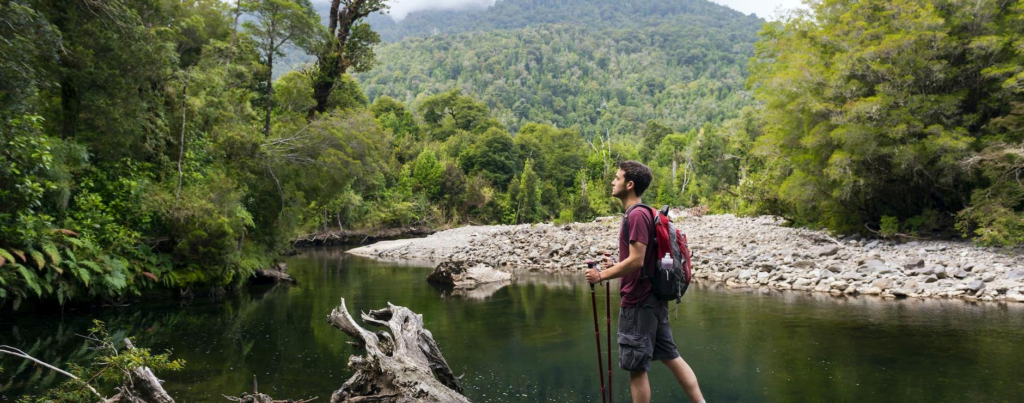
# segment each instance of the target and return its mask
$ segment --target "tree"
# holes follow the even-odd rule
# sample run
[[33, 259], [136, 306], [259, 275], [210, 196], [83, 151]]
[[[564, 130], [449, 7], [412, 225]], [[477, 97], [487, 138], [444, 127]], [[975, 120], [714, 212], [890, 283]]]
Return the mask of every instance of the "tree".
[[283, 46], [293, 45], [308, 51], [312, 49], [313, 41], [320, 27], [318, 18], [309, 0], [245, 0], [242, 7], [245, 11], [253, 15], [254, 19], [243, 23], [244, 28], [258, 43], [258, 48], [267, 70], [266, 79], [266, 113], [264, 123], [264, 135], [270, 137], [271, 120], [273, 105], [273, 80], [274, 56], [284, 56]]
[[484, 133], [468, 148], [459, 156], [459, 165], [469, 174], [479, 173], [494, 184], [498, 189], [506, 189], [511, 179], [515, 174], [517, 157], [512, 137], [505, 131], [495, 128], [491, 128]]
[[[821, 223], [839, 231], [863, 230], [865, 226], [877, 228], [883, 217], [895, 217], [903, 228], [934, 220], [929, 226], [952, 229], [954, 214], [968, 207], [973, 192], [988, 185], [974, 170], [984, 165], [963, 164], [979, 156], [977, 152], [997, 143], [1020, 144], [1021, 136], [1000, 128], [996, 121], [1012, 112], [1012, 103], [1020, 100], [1017, 81], [1022, 69], [1021, 7], [1010, 2], [941, 3], [930, 1], [846, 1], [824, 0], [811, 3], [811, 12], [798, 13], [788, 20], [767, 24], [757, 45], [750, 83], [763, 106], [764, 135], [758, 139], [754, 150], [778, 171], [771, 174], [780, 180], [768, 185], [788, 207], [785, 215], [801, 222]], [[1009, 196], [1007, 208], [1018, 213], [1022, 207]]]
[[445, 168], [438, 160], [435, 153], [428, 149], [421, 152], [415, 161], [412, 172], [412, 177], [414, 181], [414, 191], [427, 196], [432, 201], [438, 200], [442, 192], [446, 190], [441, 187], [441, 182], [445, 173]]
[[490, 127], [500, 127], [499, 123], [489, 119], [489, 108], [481, 102], [469, 96], [463, 96], [460, 89], [454, 89], [443, 93], [429, 96], [420, 103], [418, 110], [430, 130], [431, 138], [435, 140], [445, 140], [454, 134], [458, 130], [480, 133]]
[[543, 219], [543, 208], [541, 202], [541, 193], [540, 180], [532, 168], [533, 164], [532, 160], [527, 159], [514, 195], [510, 191], [510, 194], [515, 203], [516, 219], [516, 223], [535, 222]]
[[650, 119], [646, 124], [640, 136], [642, 141], [641, 150], [641, 157], [643, 161], [650, 161], [655, 155], [657, 146], [661, 144], [662, 140], [668, 135], [672, 133], [671, 129], [660, 124]]
[[375, 59], [373, 48], [381, 39], [366, 23], [359, 22], [364, 18], [375, 12], [386, 12], [388, 8], [387, 0], [332, 0], [328, 18], [329, 22], [326, 37], [317, 53], [317, 61], [313, 78], [314, 97], [316, 104], [309, 112], [310, 119], [315, 113], [323, 113], [327, 108], [332, 91], [337, 82], [351, 67], [357, 72], [367, 71], [373, 66]]

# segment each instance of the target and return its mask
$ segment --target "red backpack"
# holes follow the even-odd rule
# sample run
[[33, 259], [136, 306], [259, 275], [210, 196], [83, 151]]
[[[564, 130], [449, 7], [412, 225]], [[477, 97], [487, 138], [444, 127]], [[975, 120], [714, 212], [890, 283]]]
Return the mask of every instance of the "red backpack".
[[652, 283], [652, 292], [661, 300], [667, 301], [675, 299], [678, 304], [687, 290], [692, 278], [692, 269], [691, 254], [688, 244], [686, 235], [673, 225], [668, 214], [668, 205], [664, 206], [660, 212], [644, 204], [636, 204], [651, 211], [655, 224], [652, 230], [657, 247], [657, 264], [652, 268], [642, 267], [642, 278], [649, 278]]

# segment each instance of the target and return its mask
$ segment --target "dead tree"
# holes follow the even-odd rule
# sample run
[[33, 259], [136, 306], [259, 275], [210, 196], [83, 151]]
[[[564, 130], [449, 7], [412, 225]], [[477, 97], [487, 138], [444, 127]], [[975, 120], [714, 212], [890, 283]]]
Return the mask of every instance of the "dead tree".
[[356, 339], [356, 344], [366, 352], [364, 356], [354, 355], [350, 357], [348, 365], [355, 373], [341, 388], [334, 392], [331, 398], [331, 403], [373, 401], [394, 402], [470, 402], [463, 394], [459, 378], [454, 375], [441, 353], [429, 330], [423, 328], [422, 316], [406, 308], [388, 303], [388, 307], [361, 314], [363, 321], [389, 329], [390, 333], [385, 331], [371, 332], [358, 325], [347, 310], [343, 297], [340, 306], [334, 309], [327, 318], [330, 324]]

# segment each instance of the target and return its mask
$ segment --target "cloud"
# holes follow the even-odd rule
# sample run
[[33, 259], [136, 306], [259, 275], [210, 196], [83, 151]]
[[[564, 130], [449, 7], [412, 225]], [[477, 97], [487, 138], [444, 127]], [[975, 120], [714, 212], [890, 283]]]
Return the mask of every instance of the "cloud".
[[[410, 13], [418, 11], [431, 10], [450, 10], [473, 9], [482, 9], [493, 5], [496, 0], [392, 0], [387, 2], [390, 6], [389, 15], [396, 21], [401, 21]], [[330, 4], [331, 0], [312, 0], [313, 3], [324, 4]]]
[[785, 11], [799, 8], [806, 9], [807, 7], [803, 4], [801, 0], [710, 0], [716, 3], [726, 6], [747, 14], [755, 13], [758, 17], [770, 20], [776, 20], [780, 18]]
[[478, 9], [488, 7], [494, 4], [496, 0], [398, 0], [390, 3], [390, 15], [396, 21], [401, 21], [410, 13], [417, 11], [432, 10]]

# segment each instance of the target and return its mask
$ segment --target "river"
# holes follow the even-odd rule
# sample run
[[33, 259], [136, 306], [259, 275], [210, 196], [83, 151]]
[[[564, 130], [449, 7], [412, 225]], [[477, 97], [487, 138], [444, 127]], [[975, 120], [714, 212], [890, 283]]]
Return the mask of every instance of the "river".
[[[187, 362], [184, 371], [162, 374], [167, 391], [180, 402], [226, 401], [220, 394], [234, 395], [251, 390], [254, 375], [261, 391], [280, 399], [319, 396], [322, 402], [351, 375], [345, 364], [355, 351], [346, 335], [326, 324], [325, 318], [344, 296], [351, 312], [380, 308], [390, 301], [420, 313], [456, 374], [465, 373], [466, 395], [476, 402], [592, 402], [600, 400], [589, 289], [578, 276], [530, 275], [483, 298], [451, 295], [424, 282], [429, 267], [369, 260], [344, 254], [340, 248], [308, 250], [287, 260], [297, 285], [256, 286], [234, 295], [215, 297], [198, 296], [188, 302], [148, 302], [128, 307], [55, 314], [22, 314], [0, 317], [0, 344], [13, 345], [51, 363], [87, 362], [90, 353], [81, 339], [93, 318], [104, 320], [117, 335], [132, 335], [140, 345], [159, 351], [168, 349]], [[691, 289], [680, 305], [671, 304], [672, 328], [682, 355], [695, 370], [709, 402], [790, 401], [1024, 401], [1024, 306], [974, 303], [952, 300], [884, 300], [869, 297], [839, 298], [802, 292], [732, 290], [699, 284]], [[0, 361], [0, 401], [11, 401], [62, 380], [56, 374], [4, 356]], [[655, 403], [685, 401], [685, 395], [665, 368], [656, 363], [650, 375]], [[615, 371], [615, 401], [628, 401], [628, 374]], [[599, 288], [600, 315], [604, 315], [604, 290]]]

